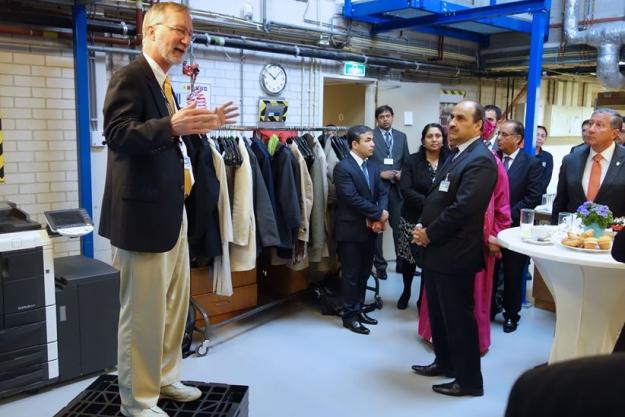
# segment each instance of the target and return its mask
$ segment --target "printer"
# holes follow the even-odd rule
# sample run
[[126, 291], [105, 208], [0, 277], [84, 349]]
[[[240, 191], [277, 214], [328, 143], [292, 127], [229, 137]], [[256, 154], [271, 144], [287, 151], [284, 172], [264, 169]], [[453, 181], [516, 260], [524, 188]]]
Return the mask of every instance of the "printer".
[[56, 381], [59, 376], [54, 264], [52, 244], [45, 229], [12, 203], [0, 201], [0, 398], [20, 392], [36, 389]]

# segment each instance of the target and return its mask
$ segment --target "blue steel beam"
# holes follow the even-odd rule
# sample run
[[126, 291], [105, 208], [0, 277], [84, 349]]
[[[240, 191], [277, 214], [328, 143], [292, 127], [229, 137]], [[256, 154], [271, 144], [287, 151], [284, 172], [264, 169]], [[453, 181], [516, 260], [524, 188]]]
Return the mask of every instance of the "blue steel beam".
[[538, 104], [540, 96], [540, 88], [542, 72], [543, 48], [546, 26], [549, 16], [548, 11], [541, 11], [533, 14], [532, 25], [532, 31], [530, 45], [530, 62], [528, 70], [528, 80], [527, 97], [525, 121], [525, 140], [524, 151], [531, 156], [535, 155], [535, 129], [538, 119]]
[[355, 4], [350, 1], [345, 1], [343, 11], [343, 16], [349, 18], [355, 18], [367, 16], [409, 8], [410, 6], [411, 0], [371, 0], [373, 1], [361, 2]]
[[[87, 211], [93, 219], [90, 146], [89, 106], [88, 59], [87, 36], [87, 22], [85, 5], [74, 5], [73, 10], [73, 37], [76, 108], [77, 143], [78, 161], [79, 189], [79, 205]], [[94, 253], [93, 235], [89, 234], [81, 238], [81, 251], [84, 256], [93, 257]]]
[[510, 15], [514, 14], [539, 12], [545, 10], [545, 1], [539, 0], [523, 0], [518, 2], [505, 3], [492, 6], [487, 6], [471, 8], [465, 8], [453, 10], [437, 12], [433, 15], [423, 16], [407, 19], [399, 19], [388, 22], [375, 25], [372, 29], [373, 32], [381, 32], [415, 26], [445, 25], [470, 21], [478, 21], [481, 19], [491, 19], [491, 26], [498, 16]]
[[[484, 35], [479, 33], [464, 30], [455, 28], [443, 27], [434, 27], [420, 26], [418, 27], [411, 27], [406, 29], [420, 32], [450, 37], [475, 42], [484, 45], [488, 40], [488, 35]], [[391, 21], [387, 18], [374, 16], [360, 17], [357, 21], [373, 24]]]

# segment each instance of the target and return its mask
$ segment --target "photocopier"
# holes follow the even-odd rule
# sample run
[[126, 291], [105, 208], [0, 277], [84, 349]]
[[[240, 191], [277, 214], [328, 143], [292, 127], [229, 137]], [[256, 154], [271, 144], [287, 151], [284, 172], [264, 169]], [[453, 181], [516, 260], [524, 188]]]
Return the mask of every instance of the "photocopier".
[[54, 258], [50, 236], [62, 235], [78, 238], [94, 230], [89, 216], [84, 209], [68, 209], [45, 212], [48, 230], [10, 202], [0, 202], [0, 398], [35, 390], [49, 385], [116, 367], [117, 329], [119, 313], [119, 272], [111, 266], [98, 260], [79, 255]]
[[31, 220], [28, 215], [11, 203], [0, 202], [0, 397], [23, 391], [33, 390], [54, 382], [59, 376], [54, 264], [52, 244], [47, 232], [39, 223]]

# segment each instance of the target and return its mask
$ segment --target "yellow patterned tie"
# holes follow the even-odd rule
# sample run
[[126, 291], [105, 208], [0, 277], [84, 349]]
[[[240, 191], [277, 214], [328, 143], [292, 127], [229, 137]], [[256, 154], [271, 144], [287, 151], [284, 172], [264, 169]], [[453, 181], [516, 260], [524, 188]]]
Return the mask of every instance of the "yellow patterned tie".
[[[163, 84], [163, 88], [168, 104], [168, 108], [170, 115], [174, 114], [176, 109], [174, 100], [173, 95], [172, 88], [169, 77], [166, 77]], [[190, 168], [184, 168], [184, 197], [187, 198], [191, 191], [192, 185], [193, 185], [191, 175]]]

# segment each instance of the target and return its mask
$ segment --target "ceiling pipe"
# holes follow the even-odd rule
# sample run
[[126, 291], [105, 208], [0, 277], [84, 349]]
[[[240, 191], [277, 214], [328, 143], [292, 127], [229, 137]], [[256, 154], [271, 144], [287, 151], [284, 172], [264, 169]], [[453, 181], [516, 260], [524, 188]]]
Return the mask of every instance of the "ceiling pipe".
[[206, 45], [213, 45], [233, 48], [266, 52], [288, 55], [298, 57], [305, 57], [325, 59], [337, 61], [351, 61], [363, 63], [375, 66], [381, 66], [399, 69], [410, 69], [414, 70], [425, 69], [430, 69], [455, 73], [457, 75], [472, 75], [469, 70], [441, 65], [431, 64], [399, 59], [374, 56], [369, 56], [361, 54], [346, 52], [342, 52], [307, 46], [300, 46], [296, 45], [272, 42], [268, 42], [264, 40], [256, 40], [244, 37], [231, 37], [221, 36], [205, 33], [199, 33], [194, 38], [194, 43]]
[[625, 22], [609, 23], [592, 26], [585, 30], [578, 30], [576, 14], [577, 6], [577, 0], [565, 0], [565, 16], [564, 25], [565, 37], [568, 42], [572, 44], [587, 44], [594, 47], [598, 50], [596, 74], [602, 86], [612, 89], [616, 89], [620, 90], [625, 89], [625, 77], [620, 71], [619, 66], [621, 46], [625, 43]]

